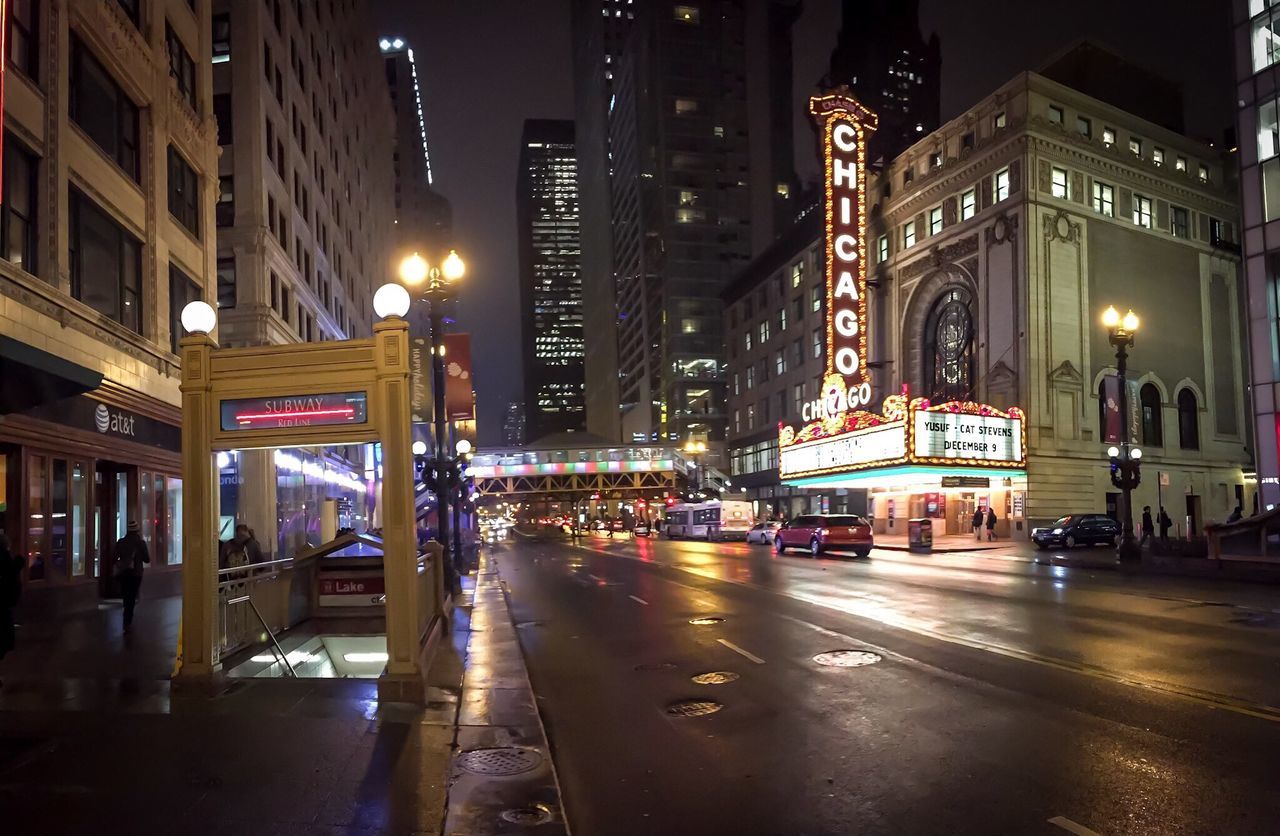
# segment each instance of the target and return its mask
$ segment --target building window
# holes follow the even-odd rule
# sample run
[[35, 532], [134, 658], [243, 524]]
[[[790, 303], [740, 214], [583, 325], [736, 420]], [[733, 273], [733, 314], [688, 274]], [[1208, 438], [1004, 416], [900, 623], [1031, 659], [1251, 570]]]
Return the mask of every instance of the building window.
[[1102, 139], [1104, 146], [1111, 147], [1115, 145], [1116, 141], [1116, 133], [1114, 129], [1109, 127], [1104, 127], [1102, 135]]
[[69, 85], [70, 91], [69, 111], [71, 119], [110, 157], [135, 181], [139, 181], [139, 112], [136, 106], [77, 38], [73, 38]]
[[931, 236], [939, 234], [943, 228], [943, 209], [939, 206], [930, 210], [929, 215], [929, 230]]
[[800, 287], [802, 283], [804, 275], [804, 261], [797, 261], [791, 265], [791, 287], [796, 288]]
[[803, 407], [805, 402], [804, 393], [804, 387], [802, 383], [798, 383], [793, 385], [793, 409], [795, 415], [801, 415], [803, 411]]
[[236, 269], [234, 257], [220, 257], [217, 261], [217, 305], [219, 309], [236, 307]]
[[945, 290], [933, 304], [926, 322], [924, 338], [924, 384], [934, 402], [969, 399], [971, 393], [971, 383], [974, 372], [973, 320], [970, 308], [970, 293], [961, 287], [953, 286]]
[[903, 233], [904, 249], [912, 247], [916, 242], [916, 230], [914, 221], [909, 221], [904, 224]]
[[943, 154], [940, 152], [935, 152], [930, 155], [930, 167], [934, 169], [942, 167], [943, 162]]
[[1129, 141], [1129, 149], [1131, 153], [1138, 157], [1142, 157], [1142, 142], [1140, 139], [1131, 137]]
[[1186, 157], [1178, 156], [1175, 161], [1175, 170], [1182, 172], [1188, 171], [1188, 161]]
[[1094, 211], [1106, 217], [1114, 217], [1114, 191], [1113, 187], [1107, 184], [1095, 181], [1093, 185], [1093, 205]]
[[745, 348], [747, 352], [751, 351], [753, 344], [753, 336], [750, 327], [748, 327], [745, 332], [744, 336]]
[[231, 53], [231, 26], [229, 12], [212, 15], [212, 64], [229, 62]]
[[962, 150], [970, 150], [975, 147], [976, 139], [975, 133], [972, 130], [962, 135], [961, 142], [961, 146]]
[[753, 363], [746, 366], [746, 376], [745, 380], [746, 390], [749, 391], [754, 387], [755, 379], [755, 364]]
[[217, 141], [219, 146], [230, 145], [233, 141], [233, 132], [232, 127], [233, 123], [231, 97], [229, 93], [213, 95], [213, 110], [217, 128]]
[[700, 11], [698, 7], [691, 5], [676, 5], [674, 8], [674, 19], [679, 22], [687, 24], [695, 25], [700, 23]]
[[1135, 194], [1133, 198], [1133, 221], [1135, 225], [1146, 228], [1152, 228], [1152, 202], [1151, 198]]
[[1051, 171], [1051, 192], [1053, 197], [1063, 199], [1068, 199], [1069, 195], [1068, 174], [1066, 170], [1058, 167], [1053, 167]]
[[1162, 407], [1159, 393], [1154, 384], [1147, 383], [1140, 389], [1140, 396], [1143, 445], [1150, 447], [1163, 447], [1162, 417]]
[[[1255, 73], [1280, 61], [1280, 5], [1262, 0], [1251, 0], [1250, 11], [1259, 12], [1251, 21], [1251, 48], [1253, 63], [1253, 69]], [[1264, 5], [1273, 7], [1264, 9]]]
[[142, 327], [140, 284], [142, 245], [88, 198], [73, 188], [70, 203], [69, 260], [71, 269], [71, 290], [74, 297], [100, 313], [139, 333]]
[[1189, 237], [1189, 213], [1188, 209], [1181, 207], [1173, 206], [1171, 209], [1171, 231], [1174, 236], [1185, 239]]
[[6, 135], [3, 150], [3, 202], [0, 206], [0, 245], [4, 259], [33, 275], [37, 273], [36, 221], [37, 179], [37, 160], [20, 147], [11, 135]]
[[1077, 116], [1077, 129], [1078, 133], [1086, 138], [1092, 138], [1092, 124], [1090, 119], [1082, 116]]
[[767, 319], [761, 321], [758, 326], [758, 341], [760, 345], [762, 345], [767, 342], [770, 336], [770, 329], [769, 322]]
[[741, 410], [735, 409], [734, 412], [734, 427], [735, 433], [741, 433], [742, 429], [741, 420]]
[[142, 0], [116, 0], [117, 4], [124, 12], [129, 19], [133, 22], [135, 26], [139, 24], [139, 11]]
[[883, 263], [887, 261], [889, 257], [889, 239], [887, 235], [880, 235], [877, 241], [877, 251], [878, 263]]
[[788, 323], [788, 311], [785, 304], [780, 304], [778, 311], [778, 328], [781, 333], [786, 330]]
[[1007, 119], [1005, 111], [997, 112], [993, 117], [993, 130], [999, 130], [1005, 128], [1007, 124]]
[[780, 349], [776, 352], [775, 359], [775, 375], [783, 375], [786, 371], [786, 360], [784, 350]]
[[814, 285], [811, 289], [811, 310], [814, 312], [819, 312], [822, 310], [824, 289], [824, 285]]
[[675, 113], [678, 115], [686, 115], [695, 113], [699, 110], [698, 102], [693, 99], [677, 98], [675, 101]]
[[235, 214], [234, 191], [234, 180], [231, 175], [219, 177], [219, 192], [216, 207], [216, 223], [218, 227], [228, 227], [234, 224]]
[[755, 421], [755, 409], [754, 405], [747, 405], [747, 429], [750, 430], [754, 429]]
[[176, 82], [183, 99], [190, 105], [193, 110], [198, 112], [196, 93], [196, 79], [194, 62], [191, 56], [171, 26], [166, 21], [166, 33], [165, 40], [169, 66], [169, 74]]
[[197, 175], [172, 145], [168, 148], [168, 204], [170, 213], [181, 225], [199, 239], [200, 234], [199, 225], [199, 183]]
[[1048, 119], [1051, 125], [1052, 124], [1061, 126], [1064, 122], [1064, 112], [1061, 107], [1054, 105], [1050, 105], [1048, 109]]
[[973, 217], [976, 213], [976, 189], [969, 189], [962, 193], [960, 204], [960, 217], [961, 221], [967, 220]]
[[1208, 183], [1210, 179], [1208, 167], [1202, 164], [1198, 166], [1198, 179], [1202, 182]]
[[994, 179], [995, 191], [995, 202], [999, 202], [1008, 198], [1010, 193], [1010, 170], [1006, 168], [997, 172]]
[[1177, 400], [1179, 431], [1179, 441], [1181, 449], [1188, 450], [1199, 450], [1198, 411], [1197, 398], [1190, 388], [1184, 388], [1178, 393]]
[[1152, 162], [1158, 167], [1163, 166], [1165, 159], [1165, 153], [1163, 149], [1158, 147], [1153, 147], [1152, 152]]
[[819, 359], [822, 357], [824, 348], [824, 337], [822, 329], [815, 329], [812, 333], [812, 358]]
[[176, 354], [179, 350], [179, 341], [182, 336], [181, 313], [186, 305], [201, 298], [201, 291], [194, 281], [175, 265], [170, 263], [170, 324], [171, 350]]
[[9, 20], [8, 41], [6, 45], [7, 60], [16, 68], [29, 78], [35, 80], [38, 75], [38, 52], [36, 35], [38, 31], [38, 14], [34, 0], [9, 0], [8, 8]]

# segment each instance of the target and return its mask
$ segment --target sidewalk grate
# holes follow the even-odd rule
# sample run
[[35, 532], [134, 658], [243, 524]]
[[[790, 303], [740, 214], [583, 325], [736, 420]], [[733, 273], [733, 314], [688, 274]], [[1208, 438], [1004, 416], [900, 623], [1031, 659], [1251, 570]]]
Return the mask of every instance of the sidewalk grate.
[[820, 665], [838, 667], [850, 668], [866, 666], [879, 662], [882, 658], [879, 654], [867, 651], [848, 649], [842, 649], [817, 654], [812, 660]]
[[727, 684], [735, 681], [740, 678], [737, 673], [724, 671], [715, 671], [696, 675], [691, 678], [694, 683], [704, 685], [716, 685]]
[[725, 619], [721, 617], [713, 616], [701, 616], [690, 619], [689, 623], [693, 625], [703, 626], [723, 623]]
[[542, 756], [534, 750], [516, 747], [476, 749], [459, 754], [457, 761], [459, 766], [466, 771], [476, 774], [491, 776], [511, 776], [528, 772], [540, 766], [543, 761]]
[[670, 716], [686, 718], [704, 716], [718, 712], [722, 709], [723, 705], [715, 701], [698, 699], [687, 699], [670, 703], [664, 711]]
[[524, 826], [537, 826], [553, 821], [553, 812], [544, 804], [535, 804], [530, 806], [505, 810], [499, 815], [502, 820], [509, 823]]

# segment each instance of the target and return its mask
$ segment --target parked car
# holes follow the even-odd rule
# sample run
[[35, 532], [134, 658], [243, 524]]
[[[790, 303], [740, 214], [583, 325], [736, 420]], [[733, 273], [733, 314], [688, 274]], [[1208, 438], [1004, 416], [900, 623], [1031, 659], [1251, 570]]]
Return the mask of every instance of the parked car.
[[831, 548], [852, 550], [860, 557], [867, 557], [874, 544], [872, 529], [869, 521], [856, 515], [830, 514], [800, 515], [783, 525], [775, 532], [773, 541], [776, 553], [783, 555], [788, 548], [804, 548], [815, 558]]
[[747, 544], [759, 543], [757, 544], [767, 545], [773, 542], [776, 533], [781, 526], [781, 523], [776, 521], [766, 521], [755, 524], [747, 533], [746, 540]]
[[614, 518], [608, 522], [608, 528], [615, 532], [621, 532], [625, 530], [624, 520], [621, 518]]
[[1103, 514], [1075, 514], [1062, 517], [1047, 527], [1034, 527], [1031, 537], [1038, 548], [1043, 549], [1059, 546], [1070, 549], [1080, 545], [1116, 545], [1121, 537], [1122, 529], [1118, 522]]
[[649, 523], [645, 522], [636, 522], [633, 528], [633, 534], [637, 537], [649, 537], [651, 533], [651, 529]]

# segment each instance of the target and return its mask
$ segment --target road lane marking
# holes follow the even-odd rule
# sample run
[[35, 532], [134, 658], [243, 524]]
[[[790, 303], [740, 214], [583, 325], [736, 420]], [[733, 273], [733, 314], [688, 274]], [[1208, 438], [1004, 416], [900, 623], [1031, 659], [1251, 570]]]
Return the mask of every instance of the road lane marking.
[[604, 582], [604, 579], [594, 574], [588, 574], [588, 577], [598, 582]]
[[628, 597], [637, 602], [643, 605], [648, 605], [649, 602], [641, 598], [634, 595], [629, 595]]
[[1077, 836], [1102, 836], [1098, 833], [1063, 816], [1057, 816], [1048, 820], [1049, 823], [1058, 827]]
[[765, 660], [747, 651], [733, 643], [725, 639], [721, 638], [716, 640], [721, 644], [757, 664], [765, 664]]

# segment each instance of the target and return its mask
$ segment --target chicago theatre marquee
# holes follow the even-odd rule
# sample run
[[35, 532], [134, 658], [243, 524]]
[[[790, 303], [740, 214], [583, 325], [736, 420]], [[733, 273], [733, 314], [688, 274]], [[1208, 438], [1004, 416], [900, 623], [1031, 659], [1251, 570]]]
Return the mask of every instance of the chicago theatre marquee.
[[845, 92], [812, 97], [809, 108], [819, 127], [825, 169], [826, 369], [819, 397], [803, 406], [800, 425], [779, 424], [779, 478], [795, 488], [865, 490], [876, 532], [905, 533], [907, 518], [933, 518], [935, 534], [966, 532], [975, 509], [995, 507], [1001, 531], [1022, 530], [1026, 504], [1026, 431], [1024, 414], [1017, 406], [1005, 409], [961, 399], [931, 402], [900, 385], [875, 405], [867, 360], [868, 286], [866, 223], [866, 141], [877, 125], [876, 117]]

